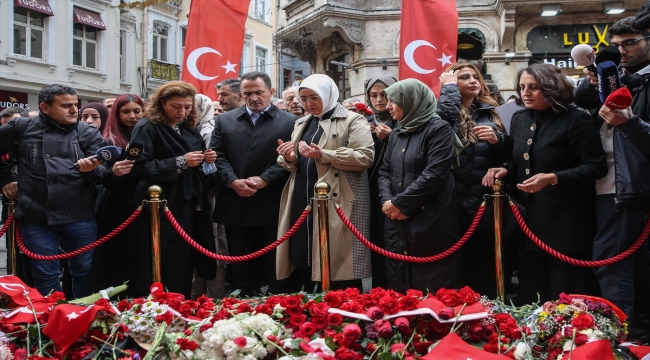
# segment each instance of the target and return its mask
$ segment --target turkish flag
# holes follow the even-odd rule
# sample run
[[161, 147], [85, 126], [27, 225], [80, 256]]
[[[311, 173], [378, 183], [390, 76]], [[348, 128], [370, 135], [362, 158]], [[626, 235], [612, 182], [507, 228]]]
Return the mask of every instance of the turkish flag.
[[243, 48], [246, 22], [250, 0], [202, 0], [191, 2], [186, 37], [182, 75], [182, 80], [193, 84], [197, 89], [199, 93], [206, 95], [213, 100], [217, 100], [216, 84], [225, 79], [238, 77]]
[[20, 278], [12, 275], [5, 276], [0, 276], [0, 292], [10, 296], [15, 304], [22, 306], [29, 304], [29, 301], [35, 302], [44, 298], [36, 289], [28, 287]]
[[426, 84], [439, 96], [439, 77], [446, 67], [455, 62], [458, 36], [458, 16], [455, 0], [410, 0], [402, 2], [399, 74], [399, 79], [415, 78]]
[[88, 306], [88, 307], [70, 304], [61, 304], [55, 306], [49, 317], [48, 322], [43, 329], [43, 333], [53, 340], [55, 344], [64, 350], [64, 351], [80, 337], [81, 337], [95, 318], [96, 313], [100, 310], [100, 307], [93, 305]]
[[509, 357], [502, 355], [491, 353], [475, 347], [462, 340], [454, 331], [444, 337], [429, 353], [419, 359], [428, 360], [505, 360], [509, 360]]
[[36, 321], [34, 314], [35, 311], [37, 317], [41, 317], [42, 314], [49, 313], [51, 304], [40, 302], [33, 303], [34, 309], [34, 313], [31, 307], [29, 305], [16, 308], [2, 315], [2, 321], [5, 323], [14, 324], [25, 323], [30, 324]]

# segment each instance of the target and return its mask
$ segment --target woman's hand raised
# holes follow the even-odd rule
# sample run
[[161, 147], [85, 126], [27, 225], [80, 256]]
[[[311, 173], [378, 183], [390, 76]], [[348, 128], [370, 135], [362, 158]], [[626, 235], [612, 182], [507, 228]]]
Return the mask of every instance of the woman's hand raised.
[[450, 71], [442, 73], [440, 77], [440, 82], [443, 86], [449, 84], [457, 84], [457, 78], [458, 70], [454, 70], [456, 71]]
[[277, 151], [279, 155], [283, 156], [287, 161], [292, 162], [295, 160], [294, 144], [292, 141], [284, 142], [280, 139], [278, 139], [278, 143], [279, 145], [277, 149], [275, 150]]
[[301, 155], [307, 158], [320, 158], [322, 155], [322, 148], [316, 144], [314, 144], [308, 145], [305, 141], [301, 141], [299, 144], [299, 151]]

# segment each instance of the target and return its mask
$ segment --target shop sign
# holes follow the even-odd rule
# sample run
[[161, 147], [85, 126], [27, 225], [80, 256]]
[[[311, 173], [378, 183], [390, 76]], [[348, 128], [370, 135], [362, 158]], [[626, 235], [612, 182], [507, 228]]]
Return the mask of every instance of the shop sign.
[[28, 95], [27, 93], [13, 92], [4, 91], [0, 90], [0, 111], [10, 107], [22, 108], [29, 111]]
[[573, 25], [539, 26], [532, 29], [527, 36], [527, 45], [532, 54], [570, 54], [572, 48], [579, 44], [587, 44], [592, 46], [596, 53], [602, 48], [609, 45], [607, 34], [610, 24], [577, 24]]

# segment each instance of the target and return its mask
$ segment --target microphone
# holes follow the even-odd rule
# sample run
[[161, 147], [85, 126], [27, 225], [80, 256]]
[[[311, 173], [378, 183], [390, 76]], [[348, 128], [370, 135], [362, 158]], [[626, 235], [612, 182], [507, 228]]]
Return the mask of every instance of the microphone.
[[644, 87], [645, 81], [644, 77], [636, 74], [625, 74], [621, 79], [621, 83], [633, 94], [639, 91]]
[[597, 65], [598, 87], [598, 91], [601, 103], [604, 103], [609, 95], [614, 91], [621, 87], [621, 83], [617, 67], [615, 63], [611, 61], [605, 61]]
[[129, 143], [124, 151], [127, 153], [127, 160], [134, 160], [142, 154], [144, 150], [144, 142], [140, 140], [134, 140], [130, 142]]
[[[100, 160], [100, 162], [105, 163], [117, 160], [117, 158], [121, 155], [122, 151], [121, 147], [113, 146], [106, 146], [97, 150], [97, 153], [87, 158], [88, 160], [92, 161], [96, 159]], [[68, 170], [76, 169], [80, 169], [78, 163], [74, 163]]]
[[608, 61], [612, 61], [617, 67], [621, 61], [621, 54], [618, 47], [610, 46], [602, 47], [599, 52], [596, 56], [595, 63], [596, 65]]
[[622, 87], [612, 92], [609, 95], [604, 103], [605, 106], [611, 109], [623, 109], [627, 108], [631, 105], [633, 100], [632, 95], [626, 87]]
[[596, 66], [593, 64], [596, 60], [596, 55], [594, 50], [592, 46], [585, 44], [580, 44], [573, 47], [571, 51], [571, 56], [575, 63], [578, 65], [587, 67], [589, 71], [596, 73]]

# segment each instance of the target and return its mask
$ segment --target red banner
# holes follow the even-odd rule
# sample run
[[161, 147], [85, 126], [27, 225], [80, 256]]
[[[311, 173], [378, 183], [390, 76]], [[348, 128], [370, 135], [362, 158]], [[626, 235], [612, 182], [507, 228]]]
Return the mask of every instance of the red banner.
[[[192, 1], [189, 14], [182, 74], [182, 80], [193, 84], [201, 94], [207, 95], [213, 100], [217, 99], [215, 86], [221, 80], [238, 77], [243, 48], [246, 22], [250, 0], [203, 0], [199, 1]], [[218, 14], [218, 18], [215, 23], [215, 14]]]
[[428, 85], [438, 97], [439, 94], [439, 77], [445, 68], [456, 61], [456, 53], [458, 34], [458, 15], [455, 0], [409, 0], [402, 2], [399, 75], [400, 80], [410, 78], [418, 79]]

